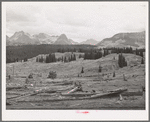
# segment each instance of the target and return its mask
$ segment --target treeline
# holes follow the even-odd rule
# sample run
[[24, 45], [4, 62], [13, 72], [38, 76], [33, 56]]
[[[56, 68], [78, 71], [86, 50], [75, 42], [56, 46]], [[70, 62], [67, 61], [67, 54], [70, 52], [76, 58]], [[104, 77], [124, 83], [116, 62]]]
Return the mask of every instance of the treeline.
[[20, 60], [17, 58], [12, 59], [8, 57], [6, 57], [6, 63], [21, 62], [25, 62], [29, 60], [26, 58], [25, 58], [22, 60]]
[[43, 44], [41, 45], [30, 45], [14, 46], [7, 46], [6, 49], [6, 63], [8, 63], [24, 60], [25, 58], [29, 59], [30, 58], [36, 57], [37, 55], [44, 54], [48, 54], [57, 52], [61, 52], [59, 50], [63, 51], [64, 52], [75, 52], [73, 51], [78, 52], [87, 52], [91, 49], [95, 49], [93, 48], [97, 46], [89, 45], [53, 45]]
[[102, 52], [95, 52], [97, 53], [93, 52], [89, 52], [91, 53], [85, 53], [84, 58], [84, 60], [89, 59], [98, 59], [102, 57], [102, 55], [103, 57]]
[[135, 54], [140, 56], [143, 57], [143, 53], [145, 52], [145, 49], [139, 49], [133, 50], [132, 47], [128, 48], [130, 47], [124, 48], [118, 48], [112, 47], [114, 48], [104, 48], [96, 49], [92, 49], [88, 52], [85, 52], [84, 58], [85, 60], [88, 59], [93, 59], [91, 60], [96, 59], [98, 59], [102, 57], [106, 57], [104, 56], [114, 53], [120, 54], [121, 53], [126, 53]]
[[[44, 54], [51, 54], [57, 52], [62, 52], [60, 53], [69, 52], [78, 52], [85, 53], [84, 57], [82, 56], [85, 60], [88, 59], [97, 59], [112, 53], [118, 53], [116, 54], [123, 53], [129, 53], [139, 55], [143, 57], [143, 52], [145, 52], [145, 49], [138, 49], [134, 50], [130, 47], [124, 48], [114, 48], [116, 47], [110, 48], [104, 48], [96, 49], [95, 46], [91, 45], [50, 45], [44, 44], [42, 45], [31, 45], [13, 46], [7, 46], [6, 49], [6, 63], [17, 62], [21, 60], [22, 62], [22, 60], [26, 61], [30, 58], [36, 57], [37, 55]], [[41, 61], [45, 59], [40, 58], [38, 62], [43, 62]], [[70, 59], [66, 59], [68, 61], [72, 60], [70, 56]], [[65, 62], [65, 58], [62, 60]], [[47, 60], [49, 60], [48, 58], [47, 56]], [[52, 61], [48, 61], [46, 62], [50, 62]], [[58, 60], [60, 60], [59, 58]]]

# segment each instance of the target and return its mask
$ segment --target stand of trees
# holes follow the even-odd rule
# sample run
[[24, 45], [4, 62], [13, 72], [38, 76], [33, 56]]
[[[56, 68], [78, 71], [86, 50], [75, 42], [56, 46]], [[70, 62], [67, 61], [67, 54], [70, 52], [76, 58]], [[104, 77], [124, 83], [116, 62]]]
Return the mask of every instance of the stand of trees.
[[84, 60], [89, 59], [98, 59], [102, 57], [102, 52], [96, 52], [98, 53], [93, 52], [89, 52], [91, 53], [85, 53], [84, 58]]
[[64, 56], [66, 57], [62, 57], [62, 62], [69, 62], [77, 60], [76, 59], [76, 55], [75, 54], [71, 54], [71, 56], [69, 57]]
[[56, 62], [55, 54], [50, 54], [45, 57], [47, 58], [43, 58], [43, 56], [41, 56], [36, 58], [36, 62], [42, 62], [49, 63]]
[[126, 66], [127, 66], [127, 61], [126, 61], [124, 56], [121, 54], [123, 53], [119, 54], [118, 59], [118, 64], [120, 68], [122, 68]]
[[62, 58], [58, 58], [58, 60], [55, 56], [55, 54], [50, 54], [45, 57], [47, 58], [43, 58], [43, 56], [37, 57], [36, 58], [36, 62], [41, 62], [50, 63], [60, 61], [65, 62], [69, 62], [77, 60], [76, 59], [76, 55], [75, 54], [71, 54], [71, 56], [69, 57], [65, 57], [67, 56], [63, 57], [62, 55]]
[[45, 63], [57, 62], [56, 61], [56, 59], [55, 54], [50, 54], [47, 56], [46, 57]]

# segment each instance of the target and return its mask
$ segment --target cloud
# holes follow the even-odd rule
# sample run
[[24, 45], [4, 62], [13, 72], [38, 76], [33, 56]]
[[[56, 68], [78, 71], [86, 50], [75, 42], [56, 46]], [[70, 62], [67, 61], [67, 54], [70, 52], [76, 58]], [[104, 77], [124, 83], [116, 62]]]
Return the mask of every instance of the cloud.
[[6, 30], [8, 35], [10, 36], [17, 31], [22, 30], [31, 34], [35, 34], [43, 32], [52, 35], [59, 35], [65, 33], [67, 37], [72, 39], [75, 41], [84, 41], [90, 38], [93, 38], [100, 42], [104, 38], [110, 37], [117, 33], [122, 32], [127, 32], [140, 31], [145, 29], [146, 19], [147, 15], [146, 14], [146, 2], [24, 2], [18, 2], [13, 4], [9, 3], [6, 8]]

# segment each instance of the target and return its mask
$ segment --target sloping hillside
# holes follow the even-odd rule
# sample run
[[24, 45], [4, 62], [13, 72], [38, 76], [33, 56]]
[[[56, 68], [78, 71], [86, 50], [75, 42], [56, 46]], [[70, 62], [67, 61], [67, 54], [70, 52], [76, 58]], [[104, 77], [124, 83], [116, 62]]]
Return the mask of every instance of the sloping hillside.
[[[32, 60], [31, 61], [30, 58], [28, 62], [19, 62], [8, 64], [7, 65], [7, 73], [9, 74], [13, 74], [11, 73], [12, 71], [8, 68], [14, 64], [15, 66], [16, 72], [14, 72], [18, 75], [27, 75], [31, 72], [39, 72], [46, 76], [50, 70], [53, 70], [57, 72], [59, 78], [60, 77], [67, 75], [72, 76], [76, 76], [81, 72], [81, 68], [84, 67], [84, 72], [83, 76], [89, 75], [93, 74], [91, 75], [97, 74], [99, 66], [100, 64], [102, 67], [102, 72], [112, 72], [115, 70], [119, 70], [118, 64], [118, 54], [111, 54], [96, 60], [85, 60], [79, 59], [79, 60], [66, 63], [59, 62], [53, 63], [42, 63], [36, 62], [36, 58], [32, 58]], [[132, 67], [133, 65], [138, 66], [141, 62], [141, 57], [133, 54], [123, 54], [125, 57], [127, 61], [128, 65], [129, 66], [121, 69], [120, 70], [125, 69], [125, 72], [129, 73], [130, 66]], [[61, 57], [63, 55], [57, 54]], [[114, 59], [115, 56], [115, 61]]]
[[133, 46], [131, 47], [141, 48], [145, 47], [145, 31], [141, 32], [131, 33], [121, 33], [117, 34], [110, 38], [103, 39], [102, 41], [97, 44], [97, 46], [102, 47], [128, 47]]
[[[33, 73], [33, 79], [29, 79], [29, 89], [21, 89], [20, 91], [12, 90], [12, 93], [10, 95], [10, 91], [7, 91], [7, 97], [11, 97], [15, 94], [22, 94], [31, 92], [37, 90], [45, 89], [52, 90], [57, 90], [64, 89], [73, 88], [73, 82], [79, 81], [81, 83], [83, 92], [82, 93], [88, 92], [89, 93], [93, 93], [94, 90], [97, 93], [103, 94], [111, 90], [122, 88], [127, 88], [129, 92], [138, 93], [140, 92], [140, 95], [134, 96], [123, 96], [122, 100], [119, 100], [119, 96], [109, 98], [87, 99], [77, 100], [75, 99], [71, 101], [70, 100], [66, 101], [48, 101], [49, 99], [53, 99], [54, 94], [50, 93], [46, 96], [41, 94], [40, 95], [25, 97], [18, 100], [23, 102], [17, 102], [17, 104], [7, 105], [7, 109], [49, 109], [91, 109], [95, 109], [95, 110], [99, 109], [108, 110], [112, 109], [114, 110], [119, 109], [127, 110], [131, 109], [134, 110], [136, 109], [141, 110], [145, 109], [145, 96], [142, 92], [142, 86], [145, 86], [145, 64], [141, 64], [141, 57], [133, 54], [123, 54], [128, 62], [128, 66], [123, 68], [118, 68], [118, 59], [117, 61], [118, 55], [116, 54], [112, 54], [100, 59], [94, 60], [85, 60], [79, 59], [79, 60], [66, 63], [61, 62], [51, 63], [47, 63], [49, 64], [43, 63], [35, 62], [35, 59], [27, 62], [20, 62], [8, 64], [6, 66], [7, 76], [13, 74], [13, 66], [14, 68], [14, 76], [16, 77], [10, 79], [6, 78], [7, 86], [19, 86], [24, 85], [26, 80], [25, 78], [31, 73]], [[57, 75], [57, 78], [53, 80], [48, 78], [47, 77], [50, 71], [56, 71]], [[102, 72], [98, 72], [99, 64], [102, 68]], [[65, 82], [70, 83], [67, 85], [57, 85], [60, 84], [64, 84]], [[80, 73], [83, 66], [84, 68], [84, 73]], [[56, 98], [60, 96], [58, 95], [54, 93]], [[126, 80], [124, 80], [123, 73], [124, 75]], [[115, 71], [115, 77], [113, 74]], [[25, 102], [29, 100], [31, 102]]]

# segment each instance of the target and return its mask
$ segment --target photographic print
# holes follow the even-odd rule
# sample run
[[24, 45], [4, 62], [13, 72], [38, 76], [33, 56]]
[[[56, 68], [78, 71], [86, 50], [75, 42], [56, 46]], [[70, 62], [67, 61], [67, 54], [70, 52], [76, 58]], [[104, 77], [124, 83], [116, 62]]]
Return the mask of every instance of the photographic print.
[[26, 111], [45, 111], [47, 110], [52, 112], [55, 110], [62, 111], [74, 110], [77, 114], [88, 115], [92, 111], [97, 113], [105, 111], [112, 112], [112, 110], [123, 112], [124, 111], [147, 112], [147, 108], [148, 82], [146, 75], [148, 75], [146, 68], [148, 56], [148, 6], [148, 2], [3, 2], [3, 38], [2, 43], [5, 50], [4, 55], [6, 57], [4, 61], [5, 72], [3, 84], [3, 102], [5, 111], [17, 111], [21, 110], [27, 113]]

